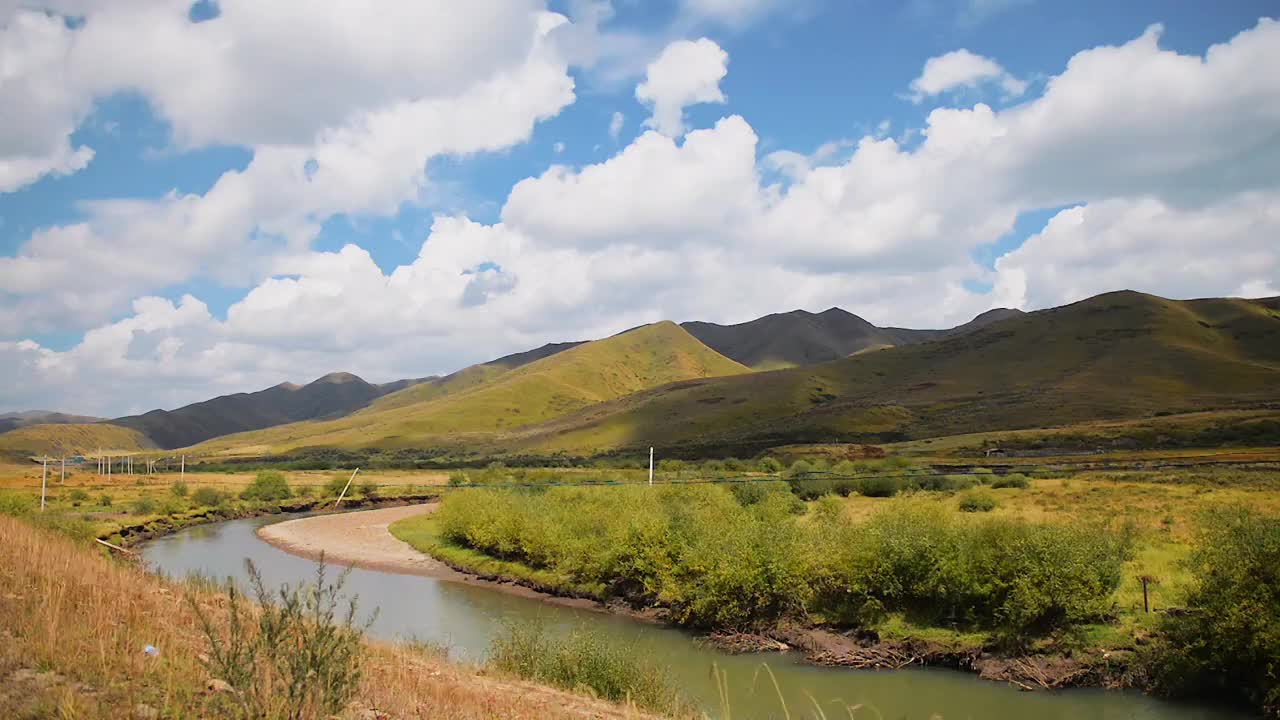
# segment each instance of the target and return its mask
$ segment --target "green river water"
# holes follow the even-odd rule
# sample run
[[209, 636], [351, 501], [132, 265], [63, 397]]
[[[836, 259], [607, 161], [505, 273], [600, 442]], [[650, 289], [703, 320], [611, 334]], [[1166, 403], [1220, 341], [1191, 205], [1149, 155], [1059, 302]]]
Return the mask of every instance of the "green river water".
[[[812, 698], [822, 705], [828, 717], [849, 717], [843, 706], [865, 705], [855, 717], [914, 720], [1020, 719], [1049, 720], [1234, 720], [1249, 717], [1229, 710], [1160, 701], [1135, 692], [1076, 690], [1060, 692], [1024, 692], [965, 673], [939, 669], [873, 671], [821, 668], [801, 664], [796, 653], [729, 655], [702, 647], [688, 633], [595, 612], [560, 607], [487, 589], [422, 577], [356, 569], [348, 577], [347, 592], [358, 593], [362, 611], [379, 610], [370, 632], [381, 638], [412, 638], [446, 644], [455, 659], [481, 660], [491, 638], [508, 622], [539, 622], [554, 633], [582, 627], [636, 645], [655, 663], [668, 667], [688, 697], [703, 706], [713, 718], [718, 714], [718, 695], [711, 671], [714, 665], [727, 673], [734, 719], [784, 717], [773, 683], [762, 672], [752, 684], [762, 663], [768, 663], [781, 685], [793, 718], [815, 717]], [[195, 572], [218, 578], [245, 579], [244, 559], [253, 559], [268, 584], [306, 580], [314, 574], [314, 563], [288, 554], [256, 538], [255, 529], [284, 517], [232, 521], [196, 527], [148, 543], [142, 550], [147, 563], [156, 571], [179, 578]]]

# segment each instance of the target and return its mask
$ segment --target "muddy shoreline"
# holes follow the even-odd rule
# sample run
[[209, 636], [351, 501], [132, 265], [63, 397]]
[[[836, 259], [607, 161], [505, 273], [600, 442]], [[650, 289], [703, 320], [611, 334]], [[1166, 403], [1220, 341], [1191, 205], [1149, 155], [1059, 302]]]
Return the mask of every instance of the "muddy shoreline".
[[[1017, 656], [982, 647], [955, 647], [919, 640], [886, 640], [868, 633], [840, 632], [831, 629], [784, 622], [752, 632], [713, 632], [700, 638], [701, 642], [722, 652], [800, 652], [804, 660], [814, 665], [860, 669], [900, 669], [912, 666], [942, 667], [977, 674], [985, 680], [1005, 682], [1023, 690], [1058, 689], [1081, 687], [1116, 689], [1139, 687], [1130, 674], [1131, 650], [1036, 654]], [[636, 608], [620, 600], [604, 603], [589, 597], [565, 595], [561, 590], [517, 579], [481, 574], [423, 553], [391, 535], [387, 527], [398, 519], [433, 512], [435, 503], [407, 507], [301, 518], [265, 526], [256, 531], [260, 539], [287, 552], [316, 560], [323, 551], [326, 559], [347, 565], [395, 573], [419, 575], [480, 587], [563, 606], [621, 615], [646, 622], [674, 626], [665, 608]]]

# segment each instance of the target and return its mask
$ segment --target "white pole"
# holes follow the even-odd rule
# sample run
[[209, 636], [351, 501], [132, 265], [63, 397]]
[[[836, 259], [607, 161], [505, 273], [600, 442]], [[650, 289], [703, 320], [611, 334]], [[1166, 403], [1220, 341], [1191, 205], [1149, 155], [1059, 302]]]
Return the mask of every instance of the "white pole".
[[43, 457], [42, 474], [41, 510], [43, 512], [45, 508], [46, 501], [47, 473], [47, 456]]
[[107, 470], [107, 477], [109, 481], [112, 474], [112, 465], [113, 459], [108, 456], [106, 464]]
[[354, 478], [359, 471], [359, 468], [356, 468], [353, 472], [346, 485], [341, 493], [339, 497], [335, 502], [334, 508], [336, 509], [344, 497], [352, 482]]
[[180, 480], [185, 481], [185, 455], [182, 455], [181, 460], [181, 465]]
[[60, 483], [65, 484], [65, 457], [61, 457], [61, 474]]
[[653, 486], [653, 481], [654, 449], [653, 447], [650, 448], [649, 463], [649, 473], [648, 477], [649, 485]]

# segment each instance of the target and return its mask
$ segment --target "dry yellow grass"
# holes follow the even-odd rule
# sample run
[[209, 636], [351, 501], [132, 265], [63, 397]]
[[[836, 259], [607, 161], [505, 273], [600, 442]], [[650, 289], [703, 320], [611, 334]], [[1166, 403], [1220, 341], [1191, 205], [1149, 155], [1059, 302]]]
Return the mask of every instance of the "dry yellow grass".
[[[209, 677], [197, 657], [206, 650], [198, 620], [186, 597], [189, 592], [216, 618], [225, 604], [224, 596], [157, 578], [136, 567], [108, 559], [95, 550], [13, 518], [0, 516], [0, 718], [121, 718], [151, 715], [158, 717], [221, 717], [226, 701], [208, 688]], [[529, 683], [493, 676], [413, 650], [369, 642], [365, 656], [365, 673], [357, 696], [341, 717], [446, 718], [621, 718], [642, 716], [625, 708]], [[148, 657], [142, 650], [148, 643], [160, 649], [159, 657]]]

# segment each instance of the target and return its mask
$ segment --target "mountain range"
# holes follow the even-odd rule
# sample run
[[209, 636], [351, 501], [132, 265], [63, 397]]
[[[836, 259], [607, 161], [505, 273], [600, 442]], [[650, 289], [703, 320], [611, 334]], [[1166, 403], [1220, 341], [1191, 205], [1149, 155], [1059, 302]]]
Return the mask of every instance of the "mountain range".
[[[161, 410], [80, 427], [81, 442], [94, 443], [93, 428], [111, 425], [137, 434], [112, 439], [138, 447], [187, 448], [193, 454], [280, 454], [307, 448], [450, 448], [485, 454], [595, 454], [656, 445], [690, 452], [748, 452], [784, 443], [886, 441], [997, 429], [1015, 429], [1215, 408], [1254, 407], [1280, 401], [1280, 298], [1176, 301], [1125, 291], [1043, 311], [992, 310], [957, 328], [939, 330], [883, 329], [837, 307], [820, 313], [793, 311], [734, 325], [660, 322], [596, 341], [552, 344], [460, 370], [450, 375], [375, 385], [347, 373], [333, 373], [304, 386], [284, 384], [259, 392], [225, 396], [170, 411]], [[68, 435], [70, 426], [35, 425], [0, 434], [0, 452], [35, 449]]]

